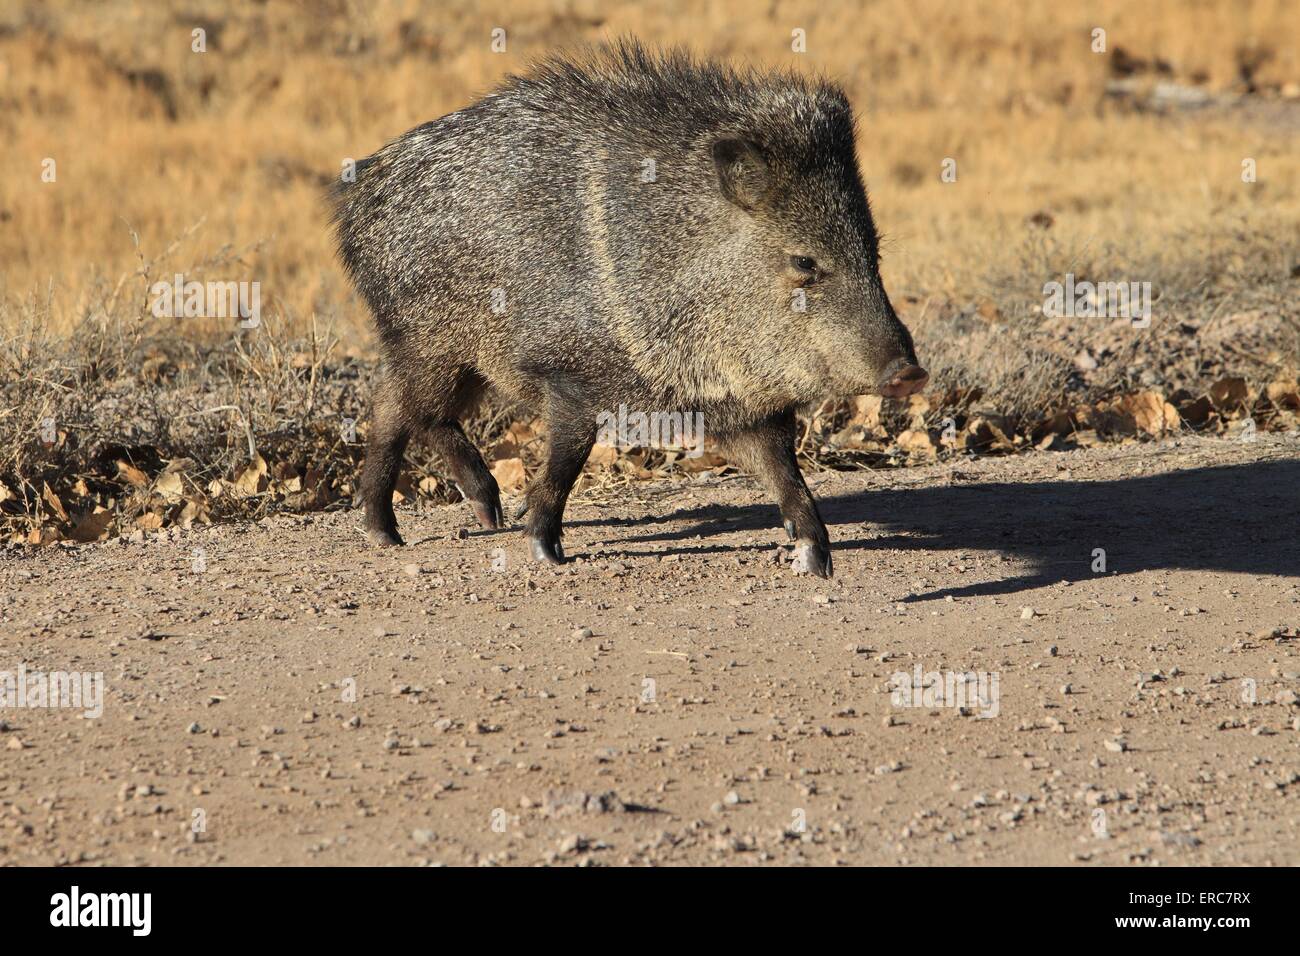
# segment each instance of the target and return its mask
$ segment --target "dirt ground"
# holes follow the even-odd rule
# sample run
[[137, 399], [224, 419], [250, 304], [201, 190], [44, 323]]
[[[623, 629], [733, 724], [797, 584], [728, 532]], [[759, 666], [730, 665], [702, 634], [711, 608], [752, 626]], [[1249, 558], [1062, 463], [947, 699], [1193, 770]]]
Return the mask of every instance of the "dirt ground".
[[[480, 533], [464, 504], [398, 514], [409, 547], [380, 552], [365, 545], [352, 510], [86, 545], [0, 552], [0, 670], [103, 672], [103, 716], [90, 719], [71, 709], [0, 709], [0, 862], [110, 864], [1276, 864], [1300, 864], [1297, 627], [1300, 623], [1300, 440], [1263, 434], [1255, 441], [1185, 440], [811, 477], [837, 548], [832, 583], [795, 575], [775, 510], [748, 477], [645, 485], [570, 506], [564, 569], [528, 566], [518, 532]], [[968, 706], [900, 707], [891, 676], [916, 669], [997, 676], [996, 693]]]

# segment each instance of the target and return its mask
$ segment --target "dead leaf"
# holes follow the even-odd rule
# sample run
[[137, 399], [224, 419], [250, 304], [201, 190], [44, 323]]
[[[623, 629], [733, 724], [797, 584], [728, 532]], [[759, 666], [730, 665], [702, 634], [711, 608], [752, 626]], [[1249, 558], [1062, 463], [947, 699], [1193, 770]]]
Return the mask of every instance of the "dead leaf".
[[593, 447], [591, 453], [588, 458], [588, 463], [598, 468], [611, 466], [619, 459], [619, 450], [612, 446], [598, 444]]
[[1240, 377], [1226, 377], [1214, 383], [1209, 390], [1209, 394], [1214, 404], [1221, 412], [1240, 410], [1247, 400], [1248, 390], [1245, 379]]
[[878, 427], [877, 433], [870, 432], [861, 425], [851, 425], [832, 435], [829, 441], [837, 448], [856, 450], [868, 450], [879, 451], [883, 448], [876, 434], [881, 438], [887, 437], [883, 429]]
[[180, 472], [164, 472], [155, 483], [153, 490], [167, 499], [176, 499], [184, 496], [185, 492], [184, 484]]
[[1278, 408], [1300, 409], [1300, 386], [1294, 381], [1279, 380], [1269, 384], [1266, 388], [1266, 394], [1269, 401]]
[[[331, 495], [325, 472], [315, 466], [308, 466], [302, 480], [304, 489], [311, 493], [319, 501], [325, 501]], [[423, 479], [420, 486], [423, 490]]]
[[44, 485], [42, 497], [46, 503], [58, 518], [66, 524], [69, 520], [68, 515], [58, 495], [54, 493], [47, 481]]
[[926, 430], [911, 429], [901, 432], [897, 437], [896, 442], [899, 448], [908, 454], [917, 457], [937, 457], [937, 448], [930, 434]]
[[953, 387], [948, 389], [937, 403], [937, 408], [948, 408], [958, 410], [966, 410], [974, 403], [983, 397], [983, 389], [978, 387]]
[[1069, 435], [1074, 429], [1074, 423], [1070, 413], [1061, 411], [1040, 422], [1031, 429], [1030, 438], [1036, 442], [1041, 442], [1045, 436], [1051, 437]]
[[498, 484], [502, 490], [518, 490], [524, 486], [526, 476], [523, 461], [517, 458], [501, 459], [493, 464], [491, 471]]
[[714, 452], [703, 451], [699, 454], [691, 456], [683, 455], [677, 462], [677, 466], [684, 472], [688, 474], [696, 474], [727, 465], [726, 459]]
[[33, 529], [27, 534], [27, 543], [31, 545], [40, 546], [45, 546], [59, 540], [60, 535], [58, 529], [51, 526], [44, 526], [44, 527]]
[[494, 461], [519, 457], [520, 443], [510, 438], [503, 438], [492, 446], [489, 452], [488, 459]]
[[236, 495], [243, 497], [251, 497], [265, 492], [269, 484], [267, 464], [259, 453], [254, 459], [242, 468], [235, 478], [231, 486]]
[[908, 413], [910, 417], [910, 428], [914, 430], [921, 430], [925, 429], [926, 417], [932, 409], [931, 401], [924, 395], [912, 395], [907, 398], [908, 406]]
[[96, 506], [93, 511], [83, 515], [74, 523], [69, 536], [74, 540], [85, 543], [98, 541], [106, 537], [115, 516], [111, 510]]
[[410, 473], [404, 470], [399, 475], [394, 487], [393, 500], [395, 504], [408, 500], [414, 500], [417, 496], [417, 485]]
[[991, 453], [1014, 451], [1014, 446], [1005, 433], [1000, 422], [981, 416], [972, 419], [958, 440], [958, 448], [972, 447]]
[[210, 522], [205, 504], [200, 499], [188, 499], [176, 520], [180, 527], [188, 530], [197, 519], [206, 524]]
[[851, 411], [847, 426], [861, 426], [869, 430], [874, 429], [880, 425], [880, 418], [883, 401], [883, 397], [879, 395], [861, 395], [853, 398], [850, 404]]
[[130, 484], [138, 488], [144, 488], [149, 485], [149, 477], [141, 470], [125, 460], [120, 459], [116, 461], [119, 479], [124, 479]]
[[1193, 401], [1183, 402], [1179, 408], [1180, 415], [1189, 426], [1198, 428], [1206, 424], [1214, 413], [1214, 408], [1213, 404], [1208, 396], [1201, 396]]
[[1115, 403], [1117, 410], [1131, 417], [1138, 429], [1149, 435], [1158, 436], [1168, 431], [1176, 431], [1181, 423], [1178, 412], [1166, 401], [1160, 392], [1149, 390], [1126, 396]]
[[1135, 437], [1139, 432], [1149, 435], [1158, 436], [1170, 431], [1176, 431], [1180, 424], [1178, 412], [1164, 398], [1163, 394], [1157, 391], [1148, 390], [1127, 395], [1109, 402], [1100, 403], [1090, 409], [1082, 408], [1076, 411], [1076, 417], [1081, 425], [1090, 425], [1106, 436]]

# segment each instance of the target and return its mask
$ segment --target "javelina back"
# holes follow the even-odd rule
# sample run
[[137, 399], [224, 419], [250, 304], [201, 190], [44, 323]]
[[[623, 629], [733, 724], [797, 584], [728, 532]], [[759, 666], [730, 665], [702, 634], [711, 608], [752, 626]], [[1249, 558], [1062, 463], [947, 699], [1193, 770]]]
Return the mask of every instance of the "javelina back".
[[831, 574], [828, 534], [796, 462], [794, 409], [824, 397], [875, 392], [899, 397], [921, 389], [927, 378], [880, 282], [876, 233], [855, 158], [853, 113], [843, 92], [830, 83], [697, 61], [683, 51], [658, 54], [628, 40], [574, 57], [549, 59], [460, 111], [415, 128], [356, 165], [354, 181], [338, 183], [333, 193], [339, 251], [378, 326], [386, 373], [377, 387], [362, 486], [368, 534], [379, 545], [400, 544], [391, 497], [406, 443], [416, 432], [426, 435], [485, 528], [504, 524], [497, 483], [458, 422], [487, 386], [540, 412], [547, 426], [548, 461], [526, 490], [526, 531], [534, 559], [562, 562], [561, 521], [567, 497], [595, 441], [597, 415], [618, 407], [696, 413], [727, 453], [767, 481], [808, 571]]

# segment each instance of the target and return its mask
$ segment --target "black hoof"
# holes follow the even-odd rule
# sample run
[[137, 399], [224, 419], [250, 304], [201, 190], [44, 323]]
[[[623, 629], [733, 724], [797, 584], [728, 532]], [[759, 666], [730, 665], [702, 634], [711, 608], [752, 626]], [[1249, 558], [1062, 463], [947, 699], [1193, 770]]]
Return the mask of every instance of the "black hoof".
[[380, 547], [395, 547], [404, 545], [404, 541], [395, 529], [390, 530], [376, 529], [368, 529], [367, 534], [372, 543]]
[[485, 502], [471, 500], [472, 508], [481, 527], [487, 530], [496, 530], [504, 527], [505, 523], [503, 511], [499, 500]]
[[558, 539], [552, 542], [534, 536], [529, 538], [529, 549], [531, 557], [536, 561], [557, 565], [563, 564], [565, 558], [562, 545]]

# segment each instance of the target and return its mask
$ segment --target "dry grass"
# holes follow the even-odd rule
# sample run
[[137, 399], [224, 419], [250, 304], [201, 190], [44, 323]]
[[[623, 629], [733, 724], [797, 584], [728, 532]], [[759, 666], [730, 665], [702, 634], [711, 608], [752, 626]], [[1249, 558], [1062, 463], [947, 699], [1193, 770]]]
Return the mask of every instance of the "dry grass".
[[[361, 157], [409, 127], [457, 108], [540, 53], [626, 32], [656, 43], [685, 43], [705, 53], [826, 73], [842, 81], [862, 115], [859, 149], [886, 244], [885, 280], [936, 376], [935, 394], [959, 402], [909, 412], [924, 425], [983, 404], [1020, 429], [1060, 408], [1144, 387], [1195, 394], [1226, 374], [1246, 375], [1257, 389], [1297, 367], [1296, 238], [1300, 228], [1300, 19], [1284, 0], [1059, 4], [885, 0], [857, 3], [517, 2], [462, 5], [393, 0], [231, 5], [194, 0], [88, 3], [34, 0], [0, 10], [0, 361], [0, 476], [29, 508], [46, 478], [64, 480], [109, 446], [154, 448], [161, 457], [193, 456], [195, 485], [232, 476], [247, 458], [248, 436], [308, 469], [334, 469], [334, 498], [345, 496], [358, 450], [327, 442], [340, 417], [364, 417], [371, 338], [364, 313], [334, 261], [319, 191], [349, 157]], [[1081, 322], [1069, 327], [1043, 322], [1041, 284], [1065, 274], [1151, 282], [1160, 297], [1147, 335]], [[181, 271], [189, 278], [260, 282], [265, 326], [251, 335], [216, 320], [158, 320], [145, 308], [148, 283]], [[1145, 94], [1162, 81], [1211, 97], [1200, 110], [1147, 110]], [[1225, 322], [1241, 325], [1250, 344], [1234, 350], [1230, 336], [1208, 351], [1201, 333]], [[39, 442], [39, 423], [52, 416], [69, 438], [58, 450]], [[1085, 348], [1101, 362], [1083, 375], [1072, 360]], [[491, 52], [492, 28], [507, 29], [507, 52]], [[824, 416], [825, 438], [846, 423], [844, 411]], [[1107, 95], [1115, 79], [1137, 87], [1126, 100]], [[790, 52], [793, 29], [807, 31], [807, 53]], [[1259, 181], [1242, 183], [1242, 159], [1255, 160]], [[193, 29], [206, 30], [207, 53], [191, 52]], [[1107, 30], [1107, 53], [1093, 53], [1091, 32]], [[940, 181], [941, 163], [956, 160], [957, 182]], [[47, 157], [57, 163], [54, 183], [40, 178]], [[482, 424], [488, 439], [502, 432], [500, 419]]]

